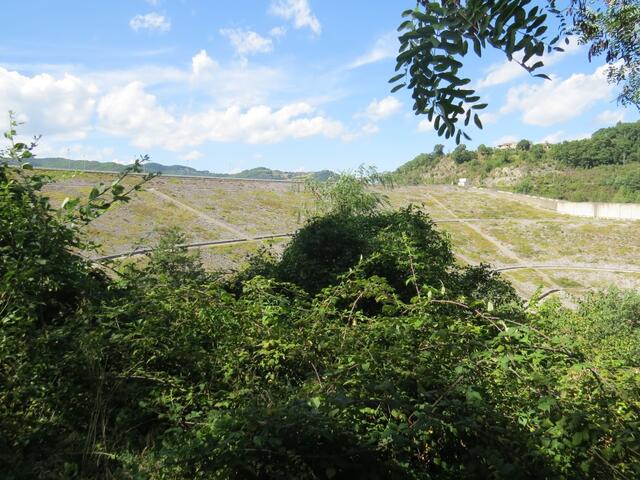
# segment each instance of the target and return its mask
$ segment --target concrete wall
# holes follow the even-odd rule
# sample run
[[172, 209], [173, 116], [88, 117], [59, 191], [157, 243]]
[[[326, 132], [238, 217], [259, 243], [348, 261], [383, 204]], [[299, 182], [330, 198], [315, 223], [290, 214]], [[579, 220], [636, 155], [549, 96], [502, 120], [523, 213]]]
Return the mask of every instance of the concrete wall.
[[552, 199], [536, 196], [482, 188], [475, 188], [478, 190], [483, 190], [506, 195], [544, 209], [555, 211], [562, 214], [584, 217], [629, 220], [640, 220], [640, 204], [620, 203], [573, 202]]
[[640, 220], [640, 204], [606, 203], [578, 202], [573, 202], [557, 201], [557, 212], [565, 214], [597, 218], [617, 219]]

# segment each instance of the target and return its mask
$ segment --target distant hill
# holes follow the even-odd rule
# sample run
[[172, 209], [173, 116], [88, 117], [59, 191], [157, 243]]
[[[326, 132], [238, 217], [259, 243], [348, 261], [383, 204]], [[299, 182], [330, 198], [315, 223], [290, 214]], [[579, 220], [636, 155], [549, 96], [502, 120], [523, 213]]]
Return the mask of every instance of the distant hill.
[[[143, 164], [146, 172], [157, 172], [168, 175], [215, 177], [246, 179], [277, 180], [302, 180], [309, 177], [323, 182], [335, 174], [328, 170], [324, 170], [316, 172], [288, 172], [261, 167], [245, 170], [234, 174], [216, 173], [205, 170], [199, 170], [183, 165], [163, 165], [158, 163], [151, 162]], [[118, 172], [122, 170], [127, 166], [118, 163], [83, 160], [75, 160], [57, 157], [53, 158], [36, 158], [29, 160], [34, 167], [44, 168], [65, 169], [83, 171]]]
[[525, 139], [503, 148], [492, 148], [482, 145], [475, 150], [469, 150], [462, 144], [446, 155], [442, 150], [442, 146], [436, 146], [432, 153], [422, 153], [393, 172], [394, 181], [399, 184], [455, 184], [459, 178], [467, 178], [471, 185], [499, 188], [512, 191], [575, 201], [626, 202], [640, 203], [640, 122], [620, 123], [613, 127], [601, 129], [593, 133], [590, 138], [553, 144], [535, 144]]
[[[283, 180], [292, 180], [308, 178], [312, 178], [321, 181], [325, 181], [336, 173], [328, 170], [324, 170], [316, 172], [289, 172], [277, 170], [273, 170], [265, 167], [258, 167], [251, 169], [242, 171], [235, 174], [225, 174], [224, 176], [232, 178], [247, 179]], [[218, 176], [216, 173], [212, 175]]]

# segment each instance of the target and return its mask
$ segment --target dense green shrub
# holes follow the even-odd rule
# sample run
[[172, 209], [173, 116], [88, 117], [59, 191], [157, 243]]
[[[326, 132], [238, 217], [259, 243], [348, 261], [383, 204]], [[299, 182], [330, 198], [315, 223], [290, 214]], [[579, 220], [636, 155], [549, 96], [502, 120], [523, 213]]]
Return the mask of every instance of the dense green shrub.
[[527, 177], [515, 184], [513, 188], [515, 192], [539, 195], [553, 198], [576, 201], [615, 202], [640, 203], [640, 162], [623, 165], [602, 165], [588, 169], [579, 168], [562, 171], [556, 171]]
[[451, 158], [458, 164], [462, 164], [473, 160], [477, 157], [476, 152], [467, 149], [466, 145], [461, 144], [454, 149], [451, 154]]
[[[294, 240], [282, 259], [253, 264], [254, 270], [231, 281], [205, 273], [197, 257], [180, 248], [181, 237], [172, 231], [143, 263], [117, 268], [118, 274], [110, 278], [69, 250], [80, 244], [75, 227], [51, 211], [32, 183], [27, 196], [13, 194], [31, 181], [0, 166], [3, 233], [1, 255], [0, 319], [0, 471], [6, 479], [59, 478], [219, 479], [314, 478], [633, 478], [640, 475], [639, 442], [638, 293], [613, 292], [588, 298], [576, 312], [553, 304], [521, 306], [509, 285], [485, 267], [456, 268], [448, 241], [437, 232], [427, 217], [412, 209], [396, 212], [336, 212], [312, 219]], [[44, 275], [56, 288], [39, 288], [36, 282], [23, 292], [9, 280], [42, 264], [51, 262]], [[51, 236], [52, 242], [9, 243], [28, 234]], [[616, 335], [617, 321], [625, 338]]]
[[430, 153], [422, 153], [418, 155], [398, 168], [393, 175], [394, 180], [399, 183], [413, 185], [422, 183], [422, 173], [437, 164], [440, 159], [444, 156], [443, 145], [437, 144], [434, 148], [434, 152]]
[[590, 168], [598, 165], [621, 164], [632, 162], [640, 162], [640, 122], [633, 123], [620, 123], [614, 127], [601, 129], [595, 132], [589, 139], [569, 141], [554, 146], [552, 153], [555, 159], [562, 163], [576, 167], [585, 167]]
[[418, 265], [416, 273], [423, 281], [433, 284], [446, 276], [447, 268], [452, 267], [454, 257], [447, 239], [435, 229], [435, 225], [421, 212], [411, 207], [401, 211], [379, 212], [369, 215], [352, 216], [336, 214], [318, 218], [297, 232], [284, 253], [276, 269], [278, 279], [296, 284], [311, 293], [316, 293], [325, 287], [336, 283], [338, 278], [365, 258], [362, 267], [367, 274], [383, 277], [392, 284], [397, 291], [405, 291], [404, 281], [411, 272], [410, 258]]

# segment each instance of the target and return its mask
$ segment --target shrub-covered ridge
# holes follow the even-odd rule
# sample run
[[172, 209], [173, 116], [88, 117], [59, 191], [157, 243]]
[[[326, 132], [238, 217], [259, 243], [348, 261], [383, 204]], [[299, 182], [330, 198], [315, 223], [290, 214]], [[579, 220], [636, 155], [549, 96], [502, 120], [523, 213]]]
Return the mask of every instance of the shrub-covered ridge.
[[432, 153], [424, 153], [398, 168], [392, 175], [397, 182], [408, 184], [435, 183], [456, 183], [459, 178], [468, 178], [472, 184], [506, 189], [514, 191], [573, 201], [624, 202], [640, 203], [640, 122], [630, 123], [620, 123], [613, 127], [598, 130], [588, 139], [568, 141], [556, 144], [533, 144], [527, 140], [522, 140], [506, 149], [492, 148], [481, 145], [475, 150], [468, 150], [465, 145], [459, 145], [448, 155], [444, 155], [442, 145], [436, 145]]

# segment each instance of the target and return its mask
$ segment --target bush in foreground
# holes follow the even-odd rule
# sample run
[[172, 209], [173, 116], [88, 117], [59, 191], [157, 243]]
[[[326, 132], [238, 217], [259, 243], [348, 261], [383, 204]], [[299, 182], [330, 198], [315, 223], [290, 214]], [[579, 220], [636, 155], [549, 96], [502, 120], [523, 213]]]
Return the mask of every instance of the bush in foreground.
[[[129, 266], [111, 280], [68, 250], [77, 242], [77, 232], [51, 211], [43, 197], [12, 194], [24, 180], [0, 166], [2, 212], [0, 308], [0, 470], [5, 478], [141, 478], [164, 479], [222, 478], [631, 478], [640, 475], [638, 377], [637, 294], [616, 292], [590, 298], [575, 313], [553, 304], [524, 310], [506, 283], [484, 268], [463, 270], [453, 264], [449, 244], [420, 212], [361, 213], [313, 219], [294, 240], [281, 261], [260, 266], [264, 275], [244, 274], [231, 283], [206, 274], [197, 259], [175, 245], [180, 238], [167, 239], [143, 267]], [[12, 279], [46, 260], [48, 284], [74, 288], [31, 288], [21, 294]], [[57, 242], [31, 242], [17, 249], [13, 240], [21, 235], [49, 236], [57, 232]], [[312, 256], [318, 237], [333, 240], [325, 255]], [[616, 341], [616, 321], [624, 325], [625, 342]], [[25, 308], [25, 300], [47, 308]], [[333, 229], [349, 234], [332, 236]]]

